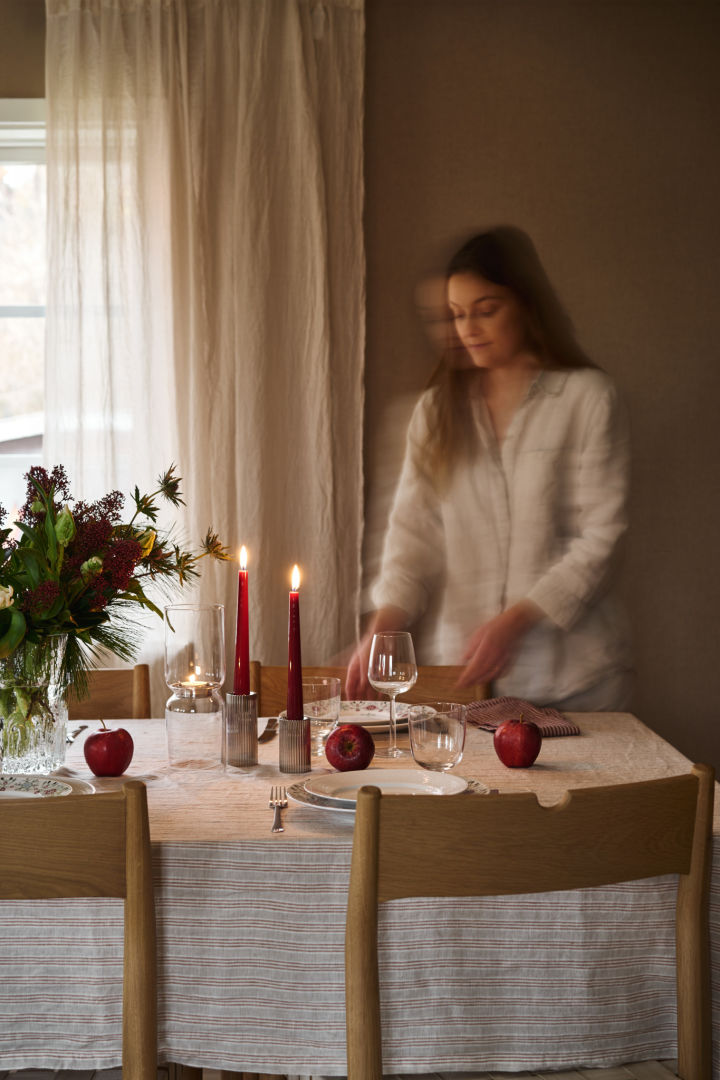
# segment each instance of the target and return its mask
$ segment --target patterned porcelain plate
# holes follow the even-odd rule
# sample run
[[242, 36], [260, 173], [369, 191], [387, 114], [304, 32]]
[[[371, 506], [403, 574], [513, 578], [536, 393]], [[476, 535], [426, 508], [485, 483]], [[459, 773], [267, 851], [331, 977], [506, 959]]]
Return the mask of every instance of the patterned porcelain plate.
[[[389, 701], [356, 701], [341, 701], [339, 723], [355, 723], [377, 732], [384, 732], [389, 730]], [[397, 701], [396, 706], [396, 721], [398, 730], [407, 730], [407, 719], [408, 705]]]
[[295, 802], [316, 808], [346, 813], [355, 813], [356, 806], [354, 802], [348, 802], [344, 805], [338, 803], [338, 802], [314, 795], [307, 791], [304, 786], [304, 782], [301, 780], [287, 788], [287, 794], [289, 798]]
[[47, 776], [28, 774], [0, 774], [0, 798], [37, 798], [70, 795], [73, 789], [71, 784]]

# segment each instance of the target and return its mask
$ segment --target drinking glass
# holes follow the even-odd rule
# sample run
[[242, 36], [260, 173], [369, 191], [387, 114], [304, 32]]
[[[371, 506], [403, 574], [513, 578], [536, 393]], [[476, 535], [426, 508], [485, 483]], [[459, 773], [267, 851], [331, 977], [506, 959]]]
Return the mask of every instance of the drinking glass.
[[222, 752], [223, 704], [220, 689], [225, 678], [224, 607], [216, 604], [178, 604], [165, 607], [165, 679], [172, 693], [166, 704], [165, 715], [169, 765], [173, 769], [212, 769], [220, 766]]
[[327, 737], [336, 725], [339, 716], [341, 695], [341, 683], [338, 677], [308, 677], [302, 679], [303, 707], [304, 715], [310, 719], [311, 742], [311, 751], [313, 755], [323, 755]]
[[408, 720], [411, 749], [415, 762], [423, 768], [434, 771], [446, 772], [459, 763], [463, 757], [466, 733], [466, 707], [462, 704], [438, 701], [410, 706]]
[[392, 758], [404, 756], [406, 752], [397, 747], [396, 710], [395, 696], [409, 691], [417, 679], [417, 668], [412, 638], [409, 632], [394, 631], [376, 632], [372, 641], [368, 669], [368, 679], [373, 688], [387, 695], [390, 700], [390, 721], [389, 744], [385, 752], [377, 755]]

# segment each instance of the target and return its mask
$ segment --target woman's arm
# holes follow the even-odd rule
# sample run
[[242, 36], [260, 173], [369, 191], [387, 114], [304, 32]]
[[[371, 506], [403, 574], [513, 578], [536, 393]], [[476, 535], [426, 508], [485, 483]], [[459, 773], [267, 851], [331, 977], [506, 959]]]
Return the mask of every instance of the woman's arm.
[[565, 544], [564, 553], [539, 579], [526, 596], [554, 623], [563, 630], [569, 630], [604, 590], [614, 566], [620, 542], [627, 528], [627, 502], [629, 483], [629, 439], [626, 416], [613, 384], [608, 382], [591, 400], [581, 421], [582, 432], [578, 449], [578, 463], [571, 480], [571, 502], [575, 508], [574, 534]]
[[524, 600], [513, 605], [475, 630], [471, 637], [463, 659], [466, 667], [458, 683], [459, 688], [499, 678], [511, 664], [516, 649], [525, 633], [543, 617], [544, 613], [532, 601]]
[[426, 393], [417, 404], [410, 422], [403, 465], [394, 500], [384, 544], [381, 571], [372, 593], [377, 609], [364, 636], [358, 644], [349, 663], [346, 681], [346, 693], [349, 698], [366, 696], [369, 692], [367, 678], [368, 659], [373, 634], [383, 630], [404, 630], [421, 615], [444, 566], [445, 555], [444, 532], [438, 492], [428, 469], [425, 451], [431, 405], [430, 396]]

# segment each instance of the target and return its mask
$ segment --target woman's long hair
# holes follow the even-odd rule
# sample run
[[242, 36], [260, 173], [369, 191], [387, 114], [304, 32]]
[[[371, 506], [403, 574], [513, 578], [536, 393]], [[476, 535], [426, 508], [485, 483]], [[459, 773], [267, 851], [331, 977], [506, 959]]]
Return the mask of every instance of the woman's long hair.
[[[446, 281], [456, 274], [471, 273], [510, 290], [519, 301], [525, 313], [529, 347], [544, 369], [570, 369], [596, 366], [585, 354], [576, 340], [571, 320], [563, 308], [542, 265], [531, 240], [522, 230], [509, 226], [499, 226], [471, 237], [451, 258], [446, 269]], [[472, 417], [472, 396], [480, 371], [475, 367], [457, 367], [455, 350], [447, 350], [428, 383], [433, 390], [431, 435], [427, 446], [428, 464], [432, 475], [439, 483], [447, 478], [458, 461], [470, 459], [477, 451], [477, 440]]]

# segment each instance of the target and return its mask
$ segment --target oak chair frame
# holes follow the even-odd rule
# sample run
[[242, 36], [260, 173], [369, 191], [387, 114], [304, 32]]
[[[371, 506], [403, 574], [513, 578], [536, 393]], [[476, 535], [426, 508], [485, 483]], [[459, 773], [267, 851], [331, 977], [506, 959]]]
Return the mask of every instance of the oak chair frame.
[[[464, 704], [487, 697], [487, 687], [482, 683], [458, 690], [456, 683], [464, 669], [460, 666], [422, 666], [418, 666], [418, 678], [415, 684], [401, 699], [403, 703], [418, 703], [436, 700], [450, 700]], [[255, 660], [250, 665], [250, 688], [259, 694], [259, 715], [275, 715], [285, 708], [287, 696], [287, 667], [263, 665]], [[346, 667], [332, 666], [302, 666], [303, 677], [339, 677], [343, 690], [347, 671]]]
[[138, 664], [131, 668], [99, 668], [88, 671], [89, 697], [79, 700], [70, 692], [68, 703], [69, 718], [73, 720], [84, 719], [143, 719], [151, 716], [149, 669], [148, 664]]
[[4, 800], [0, 809], [0, 900], [20, 900], [81, 897], [112, 897], [124, 899], [123, 1022], [122, 1068], [124, 1080], [157, 1080], [157, 1012], [156, 937], [146, 788], [140, 781], [128, 781], [120, 791], [92, 795], [74, 795], [38, 800]]
[[430, 796], [382, 796], [378, 788], [362, 787], [358, 797], [351, 868], [345, 940], [348, 1080], [382, 1080], [382, 1051], [377, 942], [378, 903], [402, 897], [496, 896], [586, 888], [666, 874], [679, 874], [676, 908], [676, 946], [678, 1069], [683, 1080], [709, 1080], [711, 1073], [711, 1007], [708, 908], [715, 772], [708, 765], [695, 765], [689, 775], [621, 785], [571, 790], [557, 806], [541, 807], [533, 793], [441, 798]]

